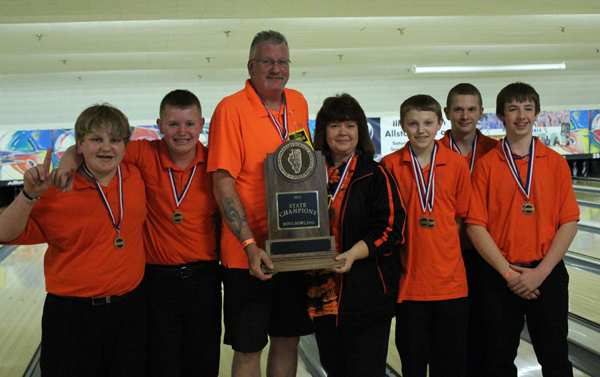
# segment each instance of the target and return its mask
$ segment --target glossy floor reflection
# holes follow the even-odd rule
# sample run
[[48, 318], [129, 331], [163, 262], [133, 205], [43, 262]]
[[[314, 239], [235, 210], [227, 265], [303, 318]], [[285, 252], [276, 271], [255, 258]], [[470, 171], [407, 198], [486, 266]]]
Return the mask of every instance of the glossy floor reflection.
[[[41, 340], [41, 315], [45, 292], [43, 274], [43, 255], [46, 249], [45, 245], [20, 246], [0, 262], [0, 376], [22, 376]], [[571, 278], [571, 312], [600, 324], [600, 313], [597, 309], [598, 305], [598, 297], [597, 293], [600, 289], [600, 276], [569, 267]], [[522, 340], [516, 363], [519, 369], [519, 376], [541, 376], [541, 372], [530, 344]], [[229, 346], [222, 345], [220, 376], [230, 376], [233, 352]], [[401, 367], [399, 357], [393, 340], [393, 328], [391, 332], [388, 362], [395, 370], [400, 371]], [[298, 368], [298, 377], [310, 377], [310, 375], [299, 361]], [[261, 363], [264, 376], [268, 351], [268, 345], [262, 354]], [[577, 370], [574, 376], [587, 376]]]
[[0, 264], [0, 376], [22, 376], [30, 362], [41, 341], [41, 319], [42, 309], [45, 297], [45, 287], [43, 273], [43, 256], [47, 246], [45, 245], [20, 246], [7, 256]]

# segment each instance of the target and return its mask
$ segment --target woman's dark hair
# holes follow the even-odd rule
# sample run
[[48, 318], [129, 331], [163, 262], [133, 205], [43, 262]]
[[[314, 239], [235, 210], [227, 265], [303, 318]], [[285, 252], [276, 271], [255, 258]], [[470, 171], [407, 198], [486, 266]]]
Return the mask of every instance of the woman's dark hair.
[[373, 159], [375, 152], [375, 147], [369, 135], [367, 119], [363, 110], [356, 99], [346, 93], [342, 93], [325, 99], [321, 108], [317, 114], [314, 139], [315, 150], [320, 150], [329, 162], [332, 160], [331, 151], [327, 143], [326, 136], [326, 129], [327, 125], [333, 122], [356, 121], [358, 128], [358, 143], [356, 149], [356, 153], [367, 159]]

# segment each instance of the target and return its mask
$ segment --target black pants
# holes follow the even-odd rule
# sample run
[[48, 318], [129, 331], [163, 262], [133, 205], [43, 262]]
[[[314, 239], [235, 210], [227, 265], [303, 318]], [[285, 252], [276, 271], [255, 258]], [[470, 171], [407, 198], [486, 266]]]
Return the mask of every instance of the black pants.
[[467, 297], [449, 300], [431, 301], [404, 301], [396, 305], [396, 344], [401, 360], [403, 377], [425, 377], [427, 373], [427, 366], [429, 363], [429, 377], [460, 377], [465, 376], [466, 347], [468, 312], [468, 304]]
[[219, 370], [221, 323], [221, 267], [217, 261], [199, 262], [183, 266], [168, 266], [146, 265], [146, 271], [143, 283], [145, 289], [148, 307], [147, 376], [218, 376]]
[[138, 289], [121, 300], [107, 304], [97, 305], [48, 294], [45, 301], [42, 320], [42, 346], [40, 364], [42, 377], [50, 377], [80, 376], [87, 377], [127, 377], [144, 376], [145, 326], [146, 321], [144, 295]]
[[318, 317], [313, 320], [315, 325], [315, 331], [321, 363], [329, 377], [382, 377], [386, 375], [386, 361], [388, 350], [391, 320], [366, 326], [354, 326], [346, 328], [336, 327], [336, 315], [327, 315], [322, 317]]
[[506, 282], [491, 266], [487, 265], [482, 276], [484, 324], [488, 332], [486, 352], [486, 376], [517, 377], [517, 369], [514, 363], [520, 341], [520, 336], [526, 318], [533, 347], [545, 377], [573, 377], [572, 366], [568, 358], [568, 284], [569, 278], [564, 264], [561, 260], [539, 288], [540, 294], [538, 298], [533, 300], [525, 300], [513, 293], [507, 286]]
[[469, 294], [468, 299], [469, 312], [468, 313], [469, 318], [468, 322], [466, 372], [466, 377], [480, 377], [484, 366], [485, 352], [485, 338], [486, 332], [483, 325], [482, 298], [481, 276], [483, 268], [487, 263], [480, 255], [475, 248], [461, 250], [466, 270]]

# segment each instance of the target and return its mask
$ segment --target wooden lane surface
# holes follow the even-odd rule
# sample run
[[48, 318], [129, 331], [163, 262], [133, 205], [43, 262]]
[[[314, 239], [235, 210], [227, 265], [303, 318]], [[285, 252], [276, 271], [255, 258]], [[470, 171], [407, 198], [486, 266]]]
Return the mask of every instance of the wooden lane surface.
[[0, 376], [22, 376], [31, 360], [41, 341], [41, 323], [42, 309], [46, 293], [45, 289], [43, 271], [43, 256], [48, 245], [21, 246], [16, 249], [0, 263]]
[[583, 256], [590, 257], [596, 259], [597, 261], [600, 260], [600, 234], [598, 234], [582, 231], [578, 231], [574, 239], [569, 248], [569, 252], [574, 252]]
[[[43, 256], [47, 245], [35, 245], [33, 246], [21, 246], [8, 256], [0, 265], [0, 376], [22, 376], [41, 340], [41, 315], [45, 292], [43, 276]], [[568, 267], [571, 278], [570, 285], [570, 310], [575, 314], [600, 324], [600, 313], [595, 309], [598, 305], [597, 293], [600, 288], [600, 276], [574, 268]], [[521, 372], [527, 372], [522, 376], [542, 376], [540, 371], [525, 361], [531, 358], [535, 362], [531, 347], [528, 343], [522, 341], [517, 362]], [[229, 346], [221, 345], [221, 353], [220, 376], [230, 376], [233, 352]], [[389, 343], [388, 362], [395, 370], [400, 371], [401, 365], [394, 341], [395, 321], [394, 319]], [[267, 345], [261, 357], [261, 367], [264, 376], [269, 346]], [[311, 377], [299, 362], [298, 377]]]
[[600, 275], [598, 275], [572, 267], [567, 267], [570, 277], [569, 287], [570, 303], [570, 312], [600, 325], [600, 312], [598, 309], [600, 298], [598, 294], [600, 290]]

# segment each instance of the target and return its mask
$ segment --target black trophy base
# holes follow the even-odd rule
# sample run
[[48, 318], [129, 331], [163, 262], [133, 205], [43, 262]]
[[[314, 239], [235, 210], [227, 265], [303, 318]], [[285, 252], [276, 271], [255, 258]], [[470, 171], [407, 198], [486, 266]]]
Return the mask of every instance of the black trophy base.
[[264, 273], [272, 273], [290, 271], [308, 270], [317, 269], [324, 269], [343, 266], [345, 261], [337, 261], [334, 259], [337, 255], [335, 248], [335, 239], [332, 237], [324, 237], [282, 240], [267, 240], [265, 244], [265, 250], [273, 263], [275, 268], [272, 270], [263, 265], [262, 269]]

